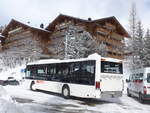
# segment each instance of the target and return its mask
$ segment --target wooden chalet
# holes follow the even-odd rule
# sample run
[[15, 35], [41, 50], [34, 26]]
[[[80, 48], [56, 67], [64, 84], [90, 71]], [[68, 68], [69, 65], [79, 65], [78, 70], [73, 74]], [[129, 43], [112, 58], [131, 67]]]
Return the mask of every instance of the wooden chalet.
[[82, 19], [73, 17], [72, 16], [68, 16], [66, 15], [60, 14], [55, 20], [50, 23], [46, 29], [52, 32], [53, 35], [50, 36], [51, 40], [55, 42], [55, 37], [53, 40], [53, 36], [54, 38], [56, 34], [58, 39], [59, 38], [61, 40], [62, 34], [64, 35], [65, 29], [67, 29], [67, 25], [70, 24], [74, 25], [75, 26], [79, 26], [83, 28], [93, 36], [91, 37], [96, 37], [96, 40], [105, 44], [106, 44], [107, 50], [107, 56], [109, 57], [123, 59], [124, 53], [123, 49], [122, 49], [124, 45], [124, 38], [126, 37], [130, 37], [126, 30], [125, 30], [119, 22], [114, 16], [100, 19], [96, 20], [91, 20], [91, 18], [90, 18], [87, 20]]
[[12, 19], [5, 29], [3, 30], [2, 35], [5, 36], [1, 38], [1, 53], [5, 53], [10, 55], [14, 57], [14, 56], [19, 57], [27, 58], [35, 56], [47, 58], [48, 56], [48, 59], [50, 54], [46, 46], [49, 42], [48, 38], [50, 34], [50, 31], [49, 31], [42, 29], [34, 27], [31, 26], [23, 23], [16, 20]]
[[65, 33], [67, 29], [67, 25], [71, 24], [72, 25], [81, 27], [86, 31], [90, 33], [93, 38], [93, 40], [100, 41], [98, 42], [106, 44], [107, 50], [107, 56], [110, 57], [116, 58], [123, 59], [124, 52], [122, 48], [124, 45], [123, 40], [124, 42], [124, 37], [129, 37], [128, 33], [127, 32], [122, 26], [119, 22], [114, 16], [100, 19], [96, 20], [91, 20], [90, 18], [87, 20], [82, 19], [61, 14], [49, 24], [45, 29], [33, 27], [27, 24], [25, 24], [16, 20], [12, 19], [11, 21], [3, 31], [1, 36], [0, 34], [1, 44], [0, 48], [2, 54], [3, 53], [4, 53], [25, 58], [31, 58], [37, 56], [39, 57], [37, 58], [59, 58], [65, 54], [61, 53], [58, 53], [56, 49], [60, 47], [64, 53], [64, 46], [60, 45], [64, 41]]

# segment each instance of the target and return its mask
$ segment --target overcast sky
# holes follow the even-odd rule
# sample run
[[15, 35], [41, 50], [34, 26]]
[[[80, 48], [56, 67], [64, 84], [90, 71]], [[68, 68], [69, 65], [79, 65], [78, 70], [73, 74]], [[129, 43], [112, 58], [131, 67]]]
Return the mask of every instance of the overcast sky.
[[[127, 29], [128, 26], [129, 14], [131, 7], [132, 0], [0, 0], [0, 25], [4, 25], [9, 23], [12, 18], [16, 19], [25, 23], [26, 23], [30, 21], [32, 25], [36, 26], [38, 27], [42, 22], [46, 26], [60, 14], [60, 13], [84, 19], [88, 19], [86, 18], [90, 17], [93, 19], [97, 19], [111, 16], [115, 16], [126, 29]], [[142, 21], [143, 24], [145, 28], [150, 28], [150, 0], [135, 0], [136, 2], [137, 12], [139, 17]]]

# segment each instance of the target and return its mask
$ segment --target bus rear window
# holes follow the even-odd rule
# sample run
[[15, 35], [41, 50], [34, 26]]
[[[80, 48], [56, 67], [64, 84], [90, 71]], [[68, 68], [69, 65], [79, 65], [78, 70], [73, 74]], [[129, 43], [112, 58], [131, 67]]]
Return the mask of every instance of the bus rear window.
[[150, 73], [147, 73], [147, 82], [150, 83]]
[[118, 63], [105, 61], [101, 61], [101, 72], [106, 73], [111, 73], [118, 74], [122, 74], [123, 73], [122, 64], [123, 63]]

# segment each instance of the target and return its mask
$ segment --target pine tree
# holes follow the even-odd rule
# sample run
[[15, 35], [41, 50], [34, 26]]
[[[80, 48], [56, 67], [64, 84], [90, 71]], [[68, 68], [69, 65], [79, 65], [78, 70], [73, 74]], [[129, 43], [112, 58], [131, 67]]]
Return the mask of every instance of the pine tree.
[[143, 56], [144, 66], [150, 66], [150, 30], [148, 29], [147, 29], [144, 39], [145, 45], [144, 43]]
[[129, 17], [129, 31], [131, 38], [128, 40], [127, 41], [128, 44], [126, 46], [127, 52], [128, 50], [131, 54], [129, 56], [128, 55], [126, 60], [128, 66], [129, 64], [128, 68], [130, 65], [130, 68], [135, 68], [136, 63], [137, 51], [134, 51], [137, 49], [136, 38], [136, 33], [137, 23], [137, 19], [136, 4], [134, 3], [132, 3], [131, 9]]
[[136, 33], [136, 29], [137, 17], [136, 5], [133, 1], [131, 8], [131, 10], [129, 20], [129, 26], [130, 24], [129, 28], [130, 28], [129, 32], [131, 36], [132, 39], [134, 39]]
[[136, 10], [136, 6], [134, 2], [132, 5], [130, 16], [129, 22], [130, 24], [129, 23], [130, 27], [130, 31], [129, 32], [131, 36], [131, 38], [128, 45], [129, 45], [128, 47], [128, 51], [132, 52], [130, 53], [132, 54], [128, 57], [129, 63], [132, 67], [132, 68], [136, 68], [143, 67], [144, 63], [143, 60], [144, 56], [143, 55], [144, 42], [143, 33], [144, 35], [144, 30], [142, 24], [143, 23], [139, 20], [138, 22]]
[[144, 33], [144, 29], [143, 29], [141, 21], [138, 21], [137, 25], [136, 30], [134, 41], [134, 57], [135, 65], [138, 67], [143, 67], [144, 63], [143, 65], [143, 55], [144, 41], [143, 35]]

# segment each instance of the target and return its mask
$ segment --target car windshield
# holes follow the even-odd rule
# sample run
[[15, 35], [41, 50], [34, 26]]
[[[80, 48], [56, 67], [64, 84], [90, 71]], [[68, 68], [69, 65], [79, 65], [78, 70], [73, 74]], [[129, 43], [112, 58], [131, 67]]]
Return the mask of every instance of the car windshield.
[[147, 73], [147, 82], [150, 83], [150, 73]]

